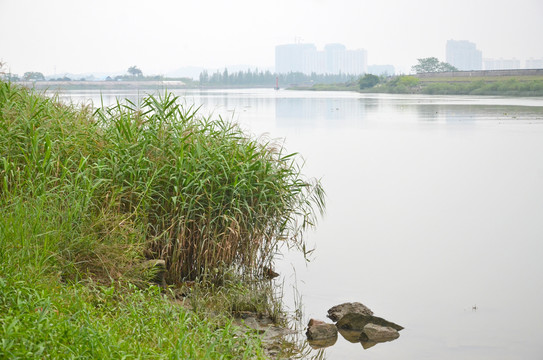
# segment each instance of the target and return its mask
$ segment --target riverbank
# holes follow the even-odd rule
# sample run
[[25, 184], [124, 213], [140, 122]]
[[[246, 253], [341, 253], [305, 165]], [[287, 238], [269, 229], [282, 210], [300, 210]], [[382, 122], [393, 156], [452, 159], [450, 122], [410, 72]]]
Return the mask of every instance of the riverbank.
[[[289, 350], [280, 337], [270, 342], [258, 335], [260, 329], [245, 328], [234, 316], [250, 313], [282, 324], [281, 301], [268, 277], [279, 242], [288, 241], [291, 247], [306, 249], [302, 235], [305, 228], [315, 223], [317, 212], [323, 208], [323, 193], [319, 183], [301, 176], [296, 156], [286, 153], [274, 143], [262, 143], [246, 135], [235, 124], [200, 117], [192, 108], [183, 108], [176, 97], [166, 94], [163, 98], [147, 97], [141, 104], [119, 103], [103, 110], [63, 104], [55, 97], [48, 97], [8, 83], [0, 83], [0, 151], [3, 155], [0, 164], [0, 320], [0, 352], [10, 358], [63, 358], [78, 357], [101, 358], [221, 358], [258, 359]], [[303, 219], [304, 228], [298, 227], [299, 216]]]
[[[396, 76], [390, 77], [379, 77], [369, 74], [360, 78], [358, 82], [328, 85], [318, 84], [308, 88], [296, 87], [290, 89], [297, 90], [334, 91], [354, 91], [364, 93], [422, 94], [433, 95], [452, 95], [507, 96], [536, 97], [543, 96], [543, 70], [526, 71], [507, 71], [451, 72]], [[364, 81], [369, 78], [373, 81]]]
[[183, 81], [175, 80], [153, 81], [83, 81], [74, 80], [70, 81], [22, 81], [15, 83], [26, 88], [52, 92], [75, 90], [99, 90], [104, 91], [127, 90], [133, 91], [136, 90], [159, 90], [164, 91], [182, 89], [233, 89], [256, 88], [273, 88], [273, 84], [265, 85], [253, 85], [241, 84], [237, 85], [233, 84], [206, 84], [202, 86], [196, 81]]
[[106, 91], [117, 90], [159, 89], [157, 90], [170, 89], [175, 89], [196, 88], [193, 82], [174, 80], [170, 81], [166, 80], [162, 81], [86, 81], [73, 80], [69, 81], [20, 81], [15, 84], [31, 89], [45, 90], [53, 92], [64, 90], [102, 90]]

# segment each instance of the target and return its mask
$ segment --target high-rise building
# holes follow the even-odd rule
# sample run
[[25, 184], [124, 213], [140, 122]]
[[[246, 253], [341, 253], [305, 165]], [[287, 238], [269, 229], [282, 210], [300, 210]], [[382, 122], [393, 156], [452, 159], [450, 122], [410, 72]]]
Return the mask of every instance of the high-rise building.
[[446, 44], [446, 62], [454, 66], [459, 70], [482, 70], [482, 52], [476, 48], [475, 44], [468, 41], [464, 41], [448, 40]]
[[327, 44], [323, 51], [317, 51], [315, 45], [311, 44], [286, 44], [276, 46], [275, 53], [275, 70], [277, 73], [300, 72], [307, 74], [315, 73], [320, 74], [340, 74], [338, 73], [358, 75], [366, 72], [367, 64], [367, 54], [366, 50], [347, 50], [345, 46], [341, 44]]
[[287, 44], [276, 46], [275, 51], [275, 69], [277, 73], [300, 72], [306, 73], [307, 69], [313, 66], [309, 60], [312, 59], [317, 51], [315, 45], [311, 44]]

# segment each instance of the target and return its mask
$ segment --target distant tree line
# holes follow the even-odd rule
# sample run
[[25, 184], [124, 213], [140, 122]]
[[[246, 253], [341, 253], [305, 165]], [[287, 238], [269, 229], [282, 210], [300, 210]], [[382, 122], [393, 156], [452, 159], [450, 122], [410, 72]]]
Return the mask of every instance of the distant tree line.
[[200, 73], [199, 80], [201, 86], [275, 86], [277, 78], [280, 86], [322, 83], [323, 84], [341, 83], [355, 80], [357, 76], [345, 74], [319, 74], [313, 73], [309, 75], [299, 72], [292, 72], [285, 74], [280, 74], [272, 73], [268, 70], [264, 71], [254, 70], [248, 69], [247, 71], [229, 72], [227, 68], [222, 71], [217, 71], [211, 74], [204, 70]]

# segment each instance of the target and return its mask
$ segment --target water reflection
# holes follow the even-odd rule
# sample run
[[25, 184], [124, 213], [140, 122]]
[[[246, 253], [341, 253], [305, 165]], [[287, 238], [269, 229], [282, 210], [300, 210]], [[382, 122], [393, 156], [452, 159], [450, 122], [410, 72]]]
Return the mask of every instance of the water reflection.
[[275, 113], [277, 126], [282, 127], [326, 127], [349, 126], [356, 126], [365, 118], [366, 112], [366, 102], [362, 101], [353, 101], [353, 99], [339, 98], [310, 98], [302, 100], [294, 98], [278, 98], [275, 102]]
[[307, 340], [308, 344], [315, 350], [322, 349], [332, 346], [336, 343], [338, 338], [336, 333], [336, 336], [323, 339], [313, 340]]
[[[541, 103], [536, 99], [519, 99], [511, 104], [511, 99], [452, 97], [436, 97], [406, 96], [381, 94], [329, 93], [318, 93], [254, 90], [174, 90], [185, 104], [200, 107], [203, 115], [221, 117], [243, 122], [252, 122], [256, 120], [274, 121], [277, 128], [330, 128], [367, 126], [367, 121], [384, 123], [414, 121], [449, 122], [499, 121], [543, 120], [543, 106], [532, 106]], [[80, 90], [68, 91], [60, 94], [61, 99], [87, 104], [91, 101], [96, 108], [102, 105], [107, 106], [127, 99], [137, 104], [143, 97], [149, 94], [160, 96], [163, 91], [141, 89], [120, 91]]]

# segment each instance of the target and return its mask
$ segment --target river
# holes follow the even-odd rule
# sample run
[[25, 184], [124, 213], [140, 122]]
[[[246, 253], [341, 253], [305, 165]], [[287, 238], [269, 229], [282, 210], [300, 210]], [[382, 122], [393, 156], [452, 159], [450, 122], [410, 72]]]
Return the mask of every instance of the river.
[[[309, 318], [326, 319], [327, 309], [342, 302], [361, 301], [378, 315], [405, 327], [399, 339], [364, 350], [360, 344], [349, 343], [340, 336], [336, 344], [325, 350], [326, 359], [543, 359], [543, 128], [543, 98], [389, 95], [360, 94], [345, 92], [274, 91], [267, 90], [175, 90], [187, 102], [202, 106], [201, 113], [235, 120], [250, 133], [283, 139], [288, 151], [301, 153], [305, 161], [304, 174], [321, 179], [327, 194], [327, 210], [316, 229], [307, 234], [307, 241], [316, 247], [307, 265], [298, 255], [286, 253], [276, 266], [285, 287], [285, 301], [292, 311], [301, 300], [305, 324]], [[61, 95], [77, 102], [92, 100], [100, 105], [100, 92], [70, 91]], [[115, 101], [116, 97], [136, 98], [138, 93], [111, 93], [101, 94], [105, 105]]]

